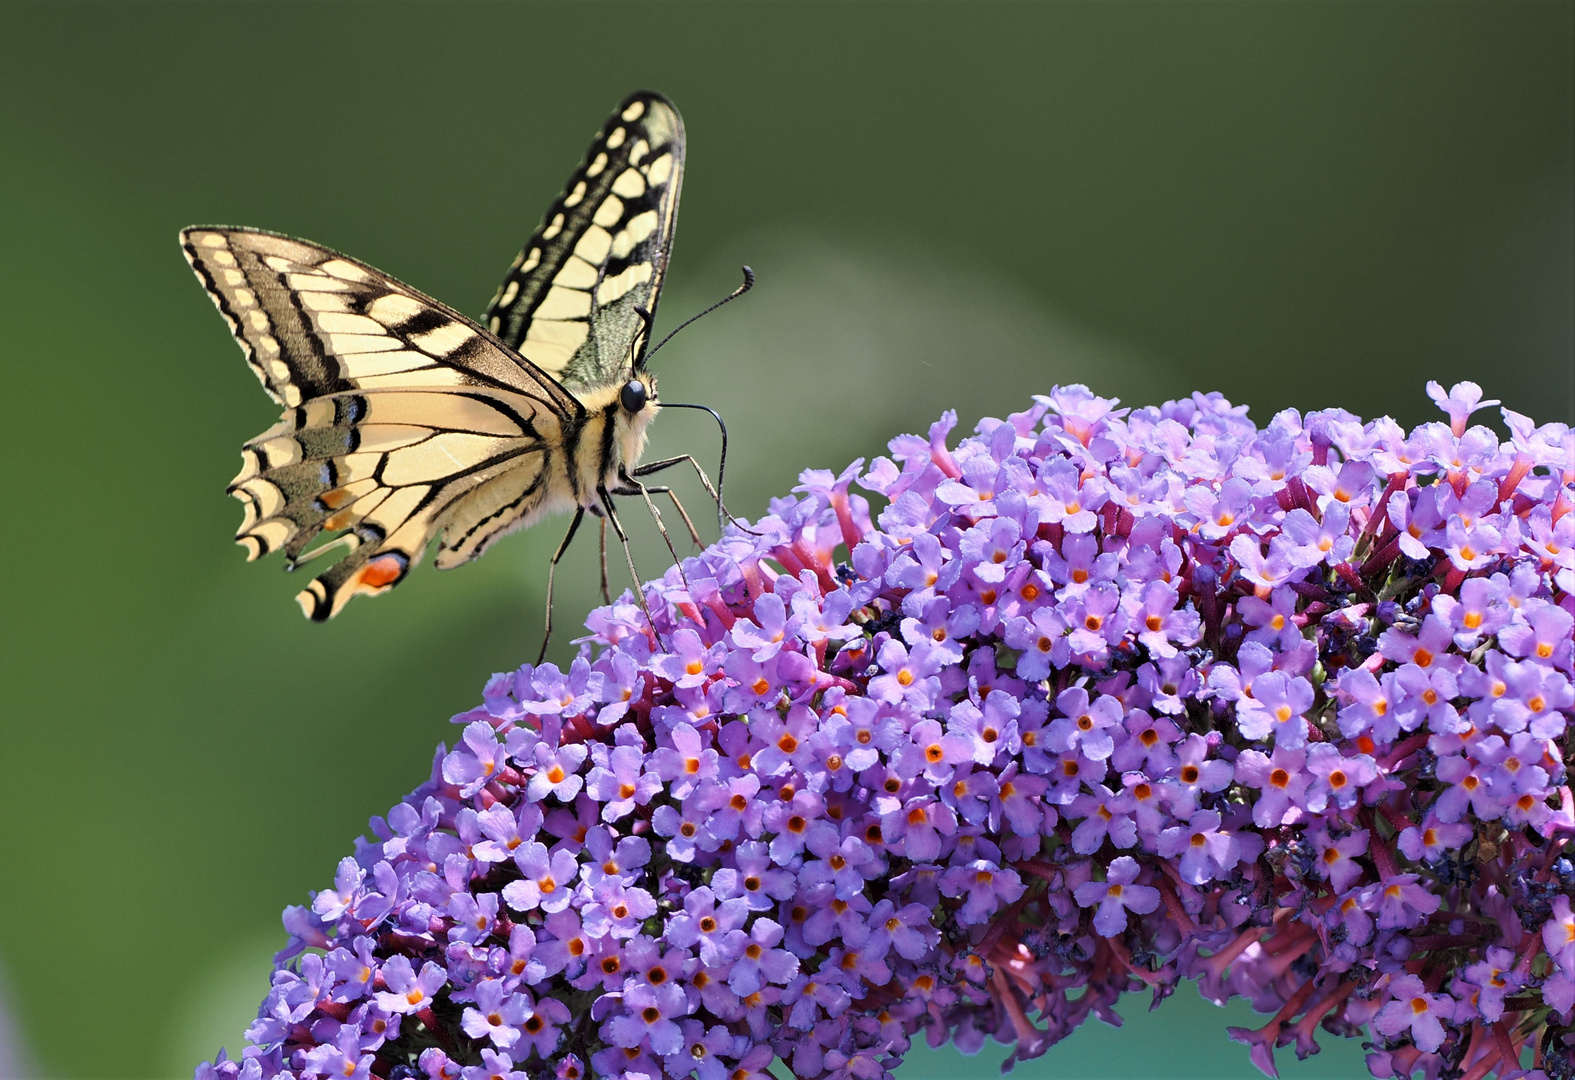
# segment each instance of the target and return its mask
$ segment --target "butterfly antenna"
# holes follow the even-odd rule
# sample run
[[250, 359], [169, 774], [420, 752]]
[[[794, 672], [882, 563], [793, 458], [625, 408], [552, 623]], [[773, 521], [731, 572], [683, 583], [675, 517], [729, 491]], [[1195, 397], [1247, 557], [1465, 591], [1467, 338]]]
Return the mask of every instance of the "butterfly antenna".
[[724, 527], [728, 521], [754, 537], [761, 535], [734, 517], [721, 496], [722, 486], [728, 477], [728, 424], [721, 422], [720, 414], [708, 405], [687, 405], [673, 401], [663, 401], [660, 408], [671, 409], [696, 409], [709, 415], [721, 432], [721, 459], [717, 465], [717, 487], [710, 486], [710, 478], [695, 459], [686, 454], [663, 461], [654, 461], [635, 469], [635, 477], [641, 477], [688, 462], [711, 498], [717, 503], [717, 524]]
[[[637, 370], [642, 369], [649, 360], [662, 347], [686, 327], [731, 301], [745, 294], [753, 287], [755, 279], [752, 269], [748, 265], [741, 267], [744, 279], [740, 286], [727, 296], [685, 321], [667, 335], [654, 347], [645, 352], [634, 366]], [[650, 331], [652, 316], [645, 308], [636, 306], [635, 310], [646, 323], [648, 341]]]

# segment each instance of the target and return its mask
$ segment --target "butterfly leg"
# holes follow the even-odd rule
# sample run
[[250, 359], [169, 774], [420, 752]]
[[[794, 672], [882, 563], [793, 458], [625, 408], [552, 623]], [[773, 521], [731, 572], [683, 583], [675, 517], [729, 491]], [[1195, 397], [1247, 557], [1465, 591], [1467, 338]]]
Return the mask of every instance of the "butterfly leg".
[[627, 535], [616, 513], [611, 494], [604, 484], [597, 489], [597, 494], [606, 519], [611, 525], [623, 549], [627, 566], [634, 584], [636, 596], [650, 627], [657, 646], [665, 651], [667, 647], [655, 625], [647, 604], [640, 576], [635, 566]]
[[[683, 569], [681, 560], [676, 551], [658, 509], [650, 497], [653, 492], [658, 493], [666, 489], [656, 489], [648, 488], [641, 482], [631, 479], [626, 472], [622, 472], [621, 477], [626, 482], [610, 490], [610, 494], [627, 496], [638, 495], [643, 499], [667, 547], [684, 583], [685, 588], [689, 589], [689, 583]], [[698, 547], [699, 539], [686, 513], [684, 518]], [[682, 514], [681, 504], [679, 508]]]
[[704, 549], [704, 545], [699, 536], [696, 528], [676, 493], [671, 488], [664, 486], [650, 487], [646, 489], [653, 494], [666, 494], [670, 498], [685, 524], [690, 535], [697, 548]]
[[[553, 625], [553, 588], [555, 568], [568, 549], [585, 513], [585, 507], [579, 506], [576, 511], [565, 535], [555, 553], [550, 560], [546, 591], [546, 607], [544, 636], [536, 663], [539, 665], [543, 662], [552, 633]], [[603, 535], [605, 538], [605, 522]]]
[[719, 521], [724, 518], [751, 535], [758, 535], [748, 528], [727, 510], [720, 495], [703, 469], [691, 455], [687, 454], [646, 464], [636, 468], [630, 475], [634, 478], [642, 478], [687, 462], [692, 466], [708, 494], [718, 506]]
[[620, 496], [631, 496], [644, 493], [651, 495], [666, 494], [672, 501], [675, 508], [680, 515], [695, 546], [703, 550], [704, 546], [696, 528], [683, 505], [674, 491], [666, 486], [647, 486], [632, 478], [626, 472], [621, 475], [623, 483], [612, 490], [612, 494]]
[[605, 518], [598, 515], [600, 519], [600, 585], [605, 604], [610, 606], [612, 602], [609, 585], [607, 561], [607, 523]]

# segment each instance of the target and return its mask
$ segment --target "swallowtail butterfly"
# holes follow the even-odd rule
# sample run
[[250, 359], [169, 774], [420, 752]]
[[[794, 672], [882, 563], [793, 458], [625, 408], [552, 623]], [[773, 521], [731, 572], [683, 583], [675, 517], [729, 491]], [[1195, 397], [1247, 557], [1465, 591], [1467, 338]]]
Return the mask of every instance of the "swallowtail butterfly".
[[184, 252], [269, 394], [285, 408], [278, 423], [243, 446], [243, 468], [228, 489], [246, 509], [237, 538], [252, 560], [282, 548], [291, 567], [327, 555], [332, 562], [297, 598], [306, 615], [321, 622], [337, 614], [353, 596], [381, 594], [402, 580], [433, 538], [440, 538], [436, 566], [450, 568], [477, 557], [496, 539], [556, 511], [575, 510], [574, 519], [554, 566], [587, 509], [610, 520], [623, 538], [609, 495], [658, 492], [635, 479], [686, 457], [636, 468], [658, 407], [655, 380], [645, 368], [649, 331], [668, 263], [678, 206], [685, 148], [683, 123], [674, 106], [658, 94], [639, 91], [620, 103], [510, 269], [480, 324], [362, 262], [306, 241], [248, 228], [193, 226], [180, 234]]

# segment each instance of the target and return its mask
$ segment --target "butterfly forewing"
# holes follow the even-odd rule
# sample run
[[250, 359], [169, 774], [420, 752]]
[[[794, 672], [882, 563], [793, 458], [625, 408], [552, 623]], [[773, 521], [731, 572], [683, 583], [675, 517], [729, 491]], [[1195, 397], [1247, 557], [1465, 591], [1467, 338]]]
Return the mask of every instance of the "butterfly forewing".
[[645, 325], [634, 309], [641, 306], [654, 313], [666, 269], [677, 212], [685, 148], [683, 124], [675, 108], [662, 96], [640, 91], [624, 101], [599, 132], [582, 163], [517, 258], [482, 320], [504, 341], [574, 391], [618, 378], [644, 343]]
[[289, 408], [332, 392], [383, 387], [483, 385], [504, 388], [540, 397], [560, 411], [573, 412], [579, 405], [560, 385], [520, 359], [483, 328], [439, 302], [365, 264], [318, 245], [258, 230], [221, 227], [191, 227], [182, 233], [183, 249], [271, 396]]

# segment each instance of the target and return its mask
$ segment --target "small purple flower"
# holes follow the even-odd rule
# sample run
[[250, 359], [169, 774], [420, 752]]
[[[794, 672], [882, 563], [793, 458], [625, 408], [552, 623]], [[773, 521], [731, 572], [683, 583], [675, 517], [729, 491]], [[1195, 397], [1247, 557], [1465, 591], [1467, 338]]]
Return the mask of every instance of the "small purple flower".
[[602, 882], [593, 892], [593, 900], [583, 908], [582, 920], [585, 930], [592, 935], [625, 939], [633, 936], [639, 929], [642, 923], [657, 912], [656, 900], [644, 888], [626, 887], [609, 879]]
[[544, 822], [542, 811], [531, 802], [522, 802], [513, 810], [500, 804], [490, 806], [475, 814], [476, 827], [487, 839], [471, 844], [472, 856], [480, 861], [493, 863], [506, 861], [513, 858], [516, 851], [538, 833]]
[[874, 699], [890, 704], [905, 703], [916, 708], [929, 708], [939, 687], [935, 675], [941, 665], [942, 657], [930, 643], [921, 640], [911, 651], [898, 641], [892, 639], [882, 646], [878, 656], [878, 663], [885, 673], [869, 681], [869, 693]]
[[462, 745], [444, 758], [442, 767], [445, 780], [459, 786], [461, 797], [467, 798], [473, 795], [492, 778], [502, 763], [504, 749], [490, 724], [478, 721], [467, 726], [462, 737]]
[[562, 911], [573, 898], [573, 885], [578, 873], [578, 863], [571, 853], [561, 850], [550, 854], [544, 845], [532, 841], [516, 851], [514, 861], [523, 878], [503, 886], [502, 897], [516, 911], [527, 911], [538, 908], [547, 913]]
[[1380, 929], [1408, 928], [1419, 924], [1423, 917], [1437, 910], [1441, 903], [1440, 898], [1426, 889], [1414, 874], [1401, 874], [1386, 879], [1378, 884], [1368, 887], [1367, 893], [1376, 903], [1377, 924]]
[[1459, 850], [1468, 842], [1472, 835], [1471, 827], [1458, 823], [1445, 823], [1429, 818], [1420, 826], [1412, 826], [1402, 831], [1396, 839], [1396, 846], [1407, 858], [1420, 862], [1434, 862], [1446, 854]]
[[522, 1034], [520, 1027], [531, 1013], [531, 1001], [526, 994], [510, 993], [501, 981], [488, 979], [478, 983], [473, 989], [475, 1006], [466, 1008], [463, 1014], [462, 1025], [467, 1035], [475, 1039], [488, 1039], [499, 1050], [509, 1050], [518, 1042]]
[[776, 947], [783, 937], [783, 927], [769, 918], [759, 918], [752, 923], [748, 932], [737, 930], [730, 931], [722, 952], [734, 957], [728, 981], [729, 989], [743, 997], [753, 993], [767, 983], [784, 984], [798, 973], [799, 960], [786, 950]]
[[1237, 722], [1243, 737], [1256, 740], [1274, 739], [1276, 748], [1297, 749], [1306, 744], [1307, 730], [1306, 714], [1313, 704], [1314, 692], [1308, 680], [1298, 677], [1291, 677], [1280, 671], [1270, 671], [1254, 682], [1252, 699], [1238, 703]]
[[1478, 409], [1500, 404], [1498, 400], [1483, 400], [1482, 388], [1474, 382], [1465, 381], [1455, 384], [1447, 393], [1437, 381], [1429, 381], [1426, 385], [1428, 396], [1449, 415], [1453, 434], [1457, 437], [1464, 435], [1469, 416]]
[[615, 821], [631, 813], [637, 805], [644, 805], [661, 788], [661, 778], [653, 772], [642, 772], [643, 758], [639, 749], [629, 745], [621, 745], [608, 750], [598, 744], [592, 756], [594, 765], [586, 781], [586, 792], [604, 805], [602, 815], [605, 821]]
[[571, 803], [580, 790], [584, 781], [578, 772], [587, 752], [583, 744], [570, 744], [551, 749], [544, 743], [538, 743], [535, 749], [536, 773], [527, 784], [527, 797], [537, 802], [550, 795], [563, 803]]
[[717, 896], [725, 900], [741, 898], [751, 910], [759, 911], [768, 910], [778, 901], [791, 897], [795, 889], [792, 872], [773, 867], [766, 844], [755, 842], [739, 844], [734, 855], [735, 866], [718, 869], [711, 879], [711, 886]]
[[388, 991], [376, 993], [376, 1001], [379, 1008], [389, 1013], [406, 1014], [430, 1007], [434, 995], [447, 984], [447, 976], [443, 968], [432, 962], [425, 963], [418, 975], [414, 970], [409, 960], [401, 955], [394, 955], [382, 966], [381, 973]]
[[1554, 898], [1551, 916], [1542, 928], [1542, 936], [1549, 958], [1568, 976], [1575, 977], [1575, 915], [1572, 911], [1570, 896], [1561, 894]]
[[1192, 816], [1188, 824], [1165, 829], [1159, 836], [1158, 853], [1166, 857], [1179, 857], [1178, 869], [1182, 880], [1197, 886], [1227, 872], [1240, 858], [1239, 844], [1229, 832], [1221, 830], [1221, 814], [1211, 810], [1200, 810]]
[[947, 723], [949, 732], [968, 741], [973, 760], [981, 765], [991, 765], [1001, 751], [1009, 751], [1018, 745], [1017, 718], [1021, 711], [1019, 704], [1006, 693], [996, 690], [985, 696], [982, 709], [969, 699], [960, 700], [953, 708]]
[[741, 619], [732, 627], [730, 638], [735, 645], [751, 651], [752, 659], [759, 663], [765, 663], [779, 652], [787, 635], [787, 608], [782, 598], [774, 593], [768, 593], [761, 596], [754, 605], [753, 619]]
[[1143, 915], [1156, 910], [1160, 901], [1160, 892], [1155, 888], [1135, 883], [1141, 869], [1136, 860], [1128, 856], [1121, 856], [1111, 861], [1104, 881], [1088, 881], [1076, 887], [1074, 894], [1079, 907], [1097, 907], [1093, 920], [1094, 929], [1103, 936], [1114, 937], [1122, 933], [1127, 926], [1129, 910]]
[[1093, 784], [1092, 793], [1077, 796], [1070, 805], [1070, 813], [1083, 817], [1082, 821], [1073, 831], [1071, 842], [1072, 850], [1081, 855], [1093, 855], [1107, 842], [1118, 848], [1132, 847], [1137, 838], [1137, 826], [1133, 815], [1136, 809], [1136, 801], [1128, 791], [1113, 793], [1101, 784]]
[[922, 796], [897, 805], [881, 817], [881, 837], [888, 846], [902, 841], [907, 857], [917, 861], [925, 861], [936, 858], [941, 852], [943, 839], [956, 831], [956, 817], [952, 809], [932, 797]]
[[[1348, 533], [1349, 511], [1344, 501], [1332, 500], [1323, 508], [1321, 520], [1315, 518], [1305, 510], [1298, 508], [1287, 514], [1283, 522], [1284, 536], [1292, 545], [1284, 549], [1287, 562], [1299, 570], [1324, 564], [1332, 566], [1348, 560], [1354, 548], [1354, 539]], [[1332, 493], [1324, 498], [1332, 499]], [[1337, 488], [1337, 483], [1330, 488]]]
[[683, 911], [669, 917], [666, 934], [669, 942], [682, 947], [698, 947], [701, 960], [710, 967], [727, 962], [731, 957], [725, 946], [728, 934], [742, 925], [749, 911], [747, 903], [741, 898], [728, 899], [719, 903], [709, 887], [701, 886], [688, 894], [684, 902]]
[[1500, 1019], [1504, 1011], [1504, 995], [1523, 984], [1523, 978], [1513, 970], [1516, 958], [1511, 950], [1498, 947], [1488, 947], [1486, 959], [1467, 966], [1455, 978], [1453, 988], [1457, 997], [1466, 1005], [1473, 1006], [1483, 1019], [1491, 1023]]
[[1046, 737], [1048, 746], [1058, 752], [1075, 751], [1095, 760], [1107, 760], [1115, 746], [1111, 730], [1121, 723], [1123, 710], [1119, 702], [1105, 695], [1092, 700], [1084, 689], [1075, 687], [1062, 692], [1056, 699], [1056, 708], [1062, 715], [1052, 722]]
[[1260, 790], [1260, 795], [1253, 807], [1253, 821], [1260, 827], [1272, 827], [1301, 819], [1309, 778], [1304, 769], [1307, 755], [1305, 751], [1277, 746], [1270, 757], [1255, 749], [1243, 750], [1235, 764], [1235, 776], [1238, 782]]
[[960, 925], [973, 925], [985, 923], [1000, 907], [1015, 901], [1023, 894], [1025, 887], [1019, 874], [1010, 868], [1001, 868], [988, 860], [980, 859], [965, 865], [951, 867], [941, 878], [941, 890], [943, 895], [963, 897], [963, 903], [957, 914]]
[[1272, 590], [1268, 601], [1254, 596], [1244, 596], [1238, 603], [1238, 610], [1245, 625], [1252, 628], [1246, 639], [1281, 649], [1294, 648], [1301, 640], [1301, 631], [1294, 620], [1299, 597], [1289, 587]]
[[1367, 852], [1369, 839], [1368, 830], [1360, 829], [1341, 835], [1333, 835], [1321, 827], [1310, 835], [1316, 855], [1312, 866], [1318, 876], [1328, 880], [1336, 893], [1345, 893], [1365, 872], [1355, 858]]
[[535, 1000], [530, 1011], [521, 1024], [523, 1035], [515, 1050], [522, 1055], [531, 1050], [546, 1060], [554, 1053], [560, 1040], [562, 1026], [570, 1021], [571, 1015], [568, 1006], [554, 998], [543, 997]]
[[375, 1054], [361, 1052], [359, 1027], [347, 1025], [342, 1027], [333, 1042], [321, 1044], [306, 1052], [305, 1061], [308, 1072], [328, 1076], [342, 1077], [346, 1080], [369, 1080], [371, 1064], [375, 1061]]
[[1428, 993], [1417, 976], [1408, 974], [1396, 977], [1387, 988], [1391, 999], [1380, 1008], [1373, 1020], [1374, 1029], [1391, 1037], [1407, 1031], [1418, 1047], [1428, 1053], [1439, 1048], [1444, 1038], [1443, 1020], [1452, 1019], [1454, 1001], [1449, 995]]

